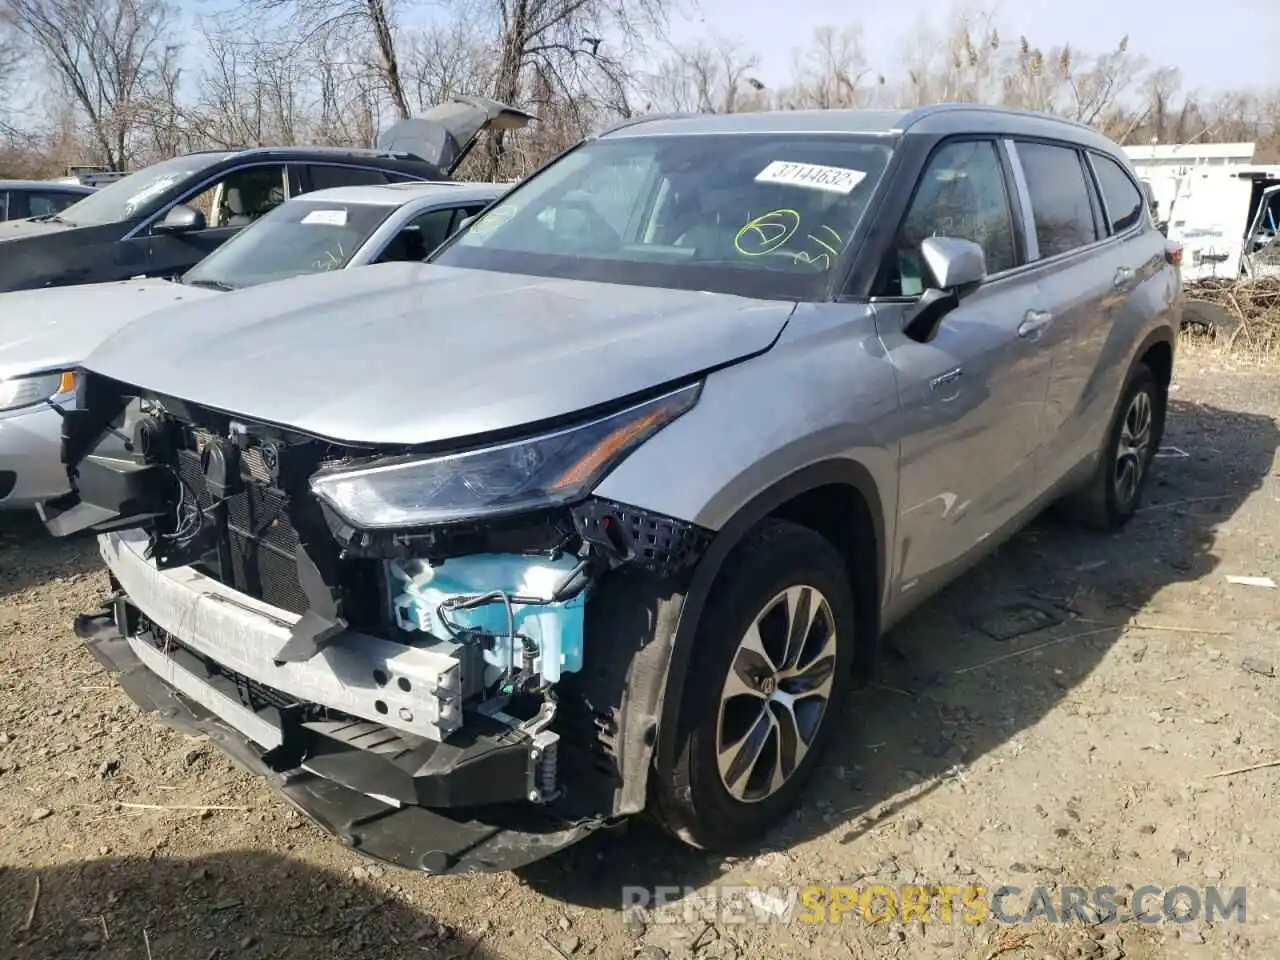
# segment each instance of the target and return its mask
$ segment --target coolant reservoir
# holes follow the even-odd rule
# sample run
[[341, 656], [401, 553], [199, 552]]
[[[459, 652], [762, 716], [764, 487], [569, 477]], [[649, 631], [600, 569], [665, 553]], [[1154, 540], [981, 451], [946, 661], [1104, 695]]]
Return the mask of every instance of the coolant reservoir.
[[[451, 559], [433, 567], [424, 560], [393, 560], [386, 562], [394, 615], [400, 629], [425, 632], [444, 641], [452, 636], [440, 617], [440, 606], [448, 599], [500, 591], [509, 597], [536, 598], [541, 602], [511, 603], [511, 615], [515, 632], [530, 637], [539, 649], [533, 667], [547, 683], [557, 682], [562, 673], [581, 670], [583, 653], [584, 593], [564, 602], [551, 602], [550, 597], [578, 562], [577, 556], [565, 555], [555, 560], [511, 554], [481, 554]], [[444, 611], [454, 629], [477, 630], [504, 636], [483, 653], [486, 663], [502, 672], [521, 663], [523, 643], [504, 639], [510, 631], [507, 606], [500, 599], [478, 607]]]

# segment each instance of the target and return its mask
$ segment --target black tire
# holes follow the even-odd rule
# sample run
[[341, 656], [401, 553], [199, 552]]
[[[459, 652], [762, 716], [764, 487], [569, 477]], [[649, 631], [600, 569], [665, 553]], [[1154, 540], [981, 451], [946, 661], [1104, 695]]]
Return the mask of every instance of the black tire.
[[[1139, 507], [1150, 472], [1150, 465], [1163, 433], [1166, 401], [1165, 394], [1152, 370], [1144, 363], [1139, 363], [1131, 374], [1115, 412], [1094, 473], [1087, 485], [1062, 500], [1059, 511], [1066, 519], [1089, 528], [1105, 532], [1119, 530], [1133, 517]], [[1148, 438], [1142, 453], [1135, 462], [1139, 470], [1138, 483], [1131, 485], [1119, 483], [1120, 439], [1126, 428], [1126, 419], [1133, 415], [1136, 403], [1141, 403], [1140, 395], [1145, 395], [1149, 410]]]
[[[839, 719], [853, 679], [856, 621], [853, 591], [848, 570], [839, 552], [817, 532], [793, 523], [768, 519], [736, 547], [721, 570], [694, 637], [694, 647], [677, 722], [677, 745], [673, 768], [654, 770], [654, 813], [667, 830], [691, 846], [729, 854], [754, 841], [791, 809]], [[730, 794], [716, 761], [723, 688], [746, 631], [762, 614], [772, 610], [762, 622], [766, 650], [777, 649], [768, 642], [775, 635], [777, 609], [770, 603], [787, 589], [805, 584], [826, 598], [826, 611], [819, 605], [813, 622], [819, 629], [800, 645], [804, 653], [800, 663], [808, 662], [811, 650], [834, 649], [830, 694], [808, 741], [808, 750], [776, 791], [764, 798], [745, 801]], [[734, 704], [759, 713], [767, 726], [781, 709], [787, 717], [797, 715], [769, 702], [758, 707], [752, 697], [738, 697]], [[820, 628], [828, 613], [835, 636], [830, 648]], [[735, 780], [735, 784], [750, 782], [749, 776]], [[814, 661], [828, 662], [825, 654]]]

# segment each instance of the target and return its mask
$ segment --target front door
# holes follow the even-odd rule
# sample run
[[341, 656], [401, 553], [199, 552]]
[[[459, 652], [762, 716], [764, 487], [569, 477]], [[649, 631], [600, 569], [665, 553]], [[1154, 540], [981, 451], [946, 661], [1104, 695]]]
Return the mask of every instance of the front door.
[[[1002, 157], [993, 140], [951, 141], [938, 148], [927, 164], [899, 233], [895, 261], [885, 272], [883, 294], [890, 298], [876, 303], [877, 327], [897, 376], [899, 391], [900, 481], [892, 601], [907, 601], [913, 589], [925, 594], [1014, 519], [1036, 495], [1035, 456], [1041, 444], [1051, 354], [1038, 340], [1036, 318], [1044, 307], [1035, 284], [1019, 271], [1020, 256]], [[937, 335], [927, 343], [916, 342], [901, 332], [919, 294], [932, 282], [920, 266], [919, 243], [929, 236], [959, 237], [980, 243], [986, 255], [988, 279], [942, 319]]]
[[[206, 218], [206, 229], [173, 235], [148, 230], [129, 243], [144, 246], [146, 259], [145, 274], [154, 277], [175, 277], [184, 273], [236, 233], [285, 201], [289, 195], [286, 167], [281, 163], [236, 168], [226, 172], [216, 183], [203, 185], [194, 193], [179, 201], [200, 210]], [[161, 221], [167, 211], [161, 211], [155, 222]]]

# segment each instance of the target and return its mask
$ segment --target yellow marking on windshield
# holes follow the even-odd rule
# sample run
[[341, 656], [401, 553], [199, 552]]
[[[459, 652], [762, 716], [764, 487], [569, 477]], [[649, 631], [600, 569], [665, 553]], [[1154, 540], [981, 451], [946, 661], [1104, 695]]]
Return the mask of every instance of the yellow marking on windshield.
[[804, 251], [800, 251], [793, 257], [793, 262], [814, 265], [820, 265], [825, 269], [830, 267], [831, 263], [830, 256], [824, 253], [814, 257]]
[[838, 256], [840, 251], [812, 234], [808, 234], [808, 239], [812, 240], [819, 246], [830, 253], [831, 256]]
[[797, 211], [790, 209], [781, 209], [772, 211], [751, 219], [740, 228], [734, 239], [734, 248], [741, 255], [749, 257], [763, 256], [778, 250], [793, 236], [800, 226], [800, 216]]

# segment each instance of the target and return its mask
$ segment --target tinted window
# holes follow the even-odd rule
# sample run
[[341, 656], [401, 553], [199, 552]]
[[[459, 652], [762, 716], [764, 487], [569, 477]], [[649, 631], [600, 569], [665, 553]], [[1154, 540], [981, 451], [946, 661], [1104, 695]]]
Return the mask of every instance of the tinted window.
[[921, 243], [928, 237], [951, 237], [970, 240], [983, 247], [988, 274], [1010, 269], [1016, 264], [1013, 224], [1000, 158], [994, 144], [987, 141], [967, 141], [945, 144], [931, 158], [919, 182], [892, 253], [881, 295], [898, 296], [917, 296], [933, 282], [926, 274], [920, 251]]
[[403, 261], [421, 261], [448, 237], [451, 223], [457, 210], [450, 208], [422, 213], [407, 223], [390, 242], [376, 262]]
[[313, 201], [303, 197], [280, 206], [249, 227], [236, 234], [183, 276], [184, 283], [236, 287], [249, 286], [297, 275], [342, 269], [395, 208], [386, 205], [356, 204]]
[[4, 221], [9, 219], [9, 199], [10, 195], [8, 191], [0, 190], [0, 221]]
[[1016, 145], [1030, 196], [1040, 256], [1047, 257], [1068, 252], [1097, 239], [1089, 192], [1077, 152], [1073, 149], [1043, 144], [1023, 142]]
[[1136, 225], [1141, 219], [1145, 197], [1119, 164], [1110, 158], [1099, 154], [1092, 154], [1092, 160], [1105, 205], [1112, 233], [1122, 232]]
[[837, 260], [844, 253], [892, 151], [872, 138], [822, 135], [737, 134], [730, 136], [615, 136], [587, 142], [521, 183], [490, 207], [438, 257], [441, 264], [535, 275], [713, 291], [774, 298], [813, 299], [825, 295]]
[[311, 189], [316, 190], [344, 186], [383, 184], [387, 182], [386, 176], [379, 170], [352, 167], [311, 165], [310, 169], [311, 179]]
[[34, 217], [47, 216], [62, 211], [80, 198], [80, 194], [53, 192], [55, 193], [32, 193], [28, 194], [29, 210], [29, 216]]

